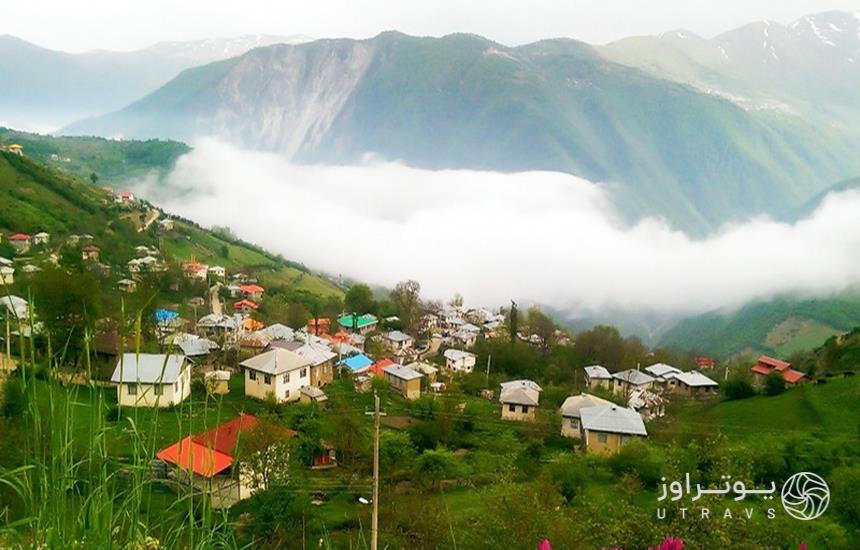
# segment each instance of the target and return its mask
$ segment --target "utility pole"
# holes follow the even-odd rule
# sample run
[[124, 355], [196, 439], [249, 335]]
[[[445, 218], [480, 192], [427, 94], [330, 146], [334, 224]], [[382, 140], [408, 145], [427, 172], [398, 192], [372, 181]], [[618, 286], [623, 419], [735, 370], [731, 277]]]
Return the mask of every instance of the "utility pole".
[[489, 377], [491, 362], [491, 354], [488, 354], [487, 366], [486, 375], [486, 383], [489, 388]]
[[371, 550], [378, 550], [378, 510], [379, 488], [379, 456], [380, 434], [380, 417], [386, 415], [380, 411], [380, 399], [375, 389], [374, 391], [374, 412], [365, 414], [374, 415], [374, 445], [373, 468], [373, 483], [372, 506], [371, 533]]

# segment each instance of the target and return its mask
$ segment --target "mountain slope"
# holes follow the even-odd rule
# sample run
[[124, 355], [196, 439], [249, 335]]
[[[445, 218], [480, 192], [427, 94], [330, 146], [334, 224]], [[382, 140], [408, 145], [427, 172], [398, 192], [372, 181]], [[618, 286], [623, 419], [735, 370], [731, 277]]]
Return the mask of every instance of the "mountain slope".
[[847, 128], [860, 121], [860, 106], [856, 91], [860, 85], [860, 12], [826, 12], [801, 18], [786, 26], [769, 20], [751, 23], [708, 40], [687, 31], [668, 32], [658, 36], [631, 37], [598, 48], [601, 54], [614, 61], [642, 69], [656, 76], [690, 84], [706, 92], [727, 98], [746, 109], [795, 113], [827, 123]]
[[65, 172], [87, 179], [93, 174], [97, 175], [99, 183], [107, 185], [122, 185], [132, 178], [143, 178], [152, 173], [162, 175], [172, 168], [176, 160], [182, 155], [190, 151], [190, 147], [180, 142], [157, 140], [139, 141], [125, 140], [121, 141], [92, 137], [58, 137], [18, 131], [0, 127], [0, 145], [16, 143], [22, 145], [27, 156]]
[[661, 346], [691, 350], [724, 358], [742, 352], [768, 353], [785, 356], [795, 352], [812, 349], [822, 344], [830, 337], [846, 331], [860, 324], [860, 294], [852, 291], [833, 298], [809, 300], [797, 298], [781, 298], [766, 302], [753, 303], [731, 312], [714, 312], [683, 320], [665, 334], [660, 342]]
[[50, 232], [53, 249], [70, 234], [90, 234], [101, 249], [101, 260], [113, 266], [117, 279], [125, 272], [125, 263], [136, 255], [134, 246], [143, 245], [160, 249], [163, 256], [178, 262], [192, 259], [224, 266], [233, 272], [241, 271], [256, 275], [268, 288], [287, 293], [301, 293], [323, 297], [342, 295], [342, 289], [330, 280], [307, 269], [299, 263], [291, 262], [255, 246], [225, 234], [204, 229], [188, 220], [177, 220], [173, 231], [166, 234], [157, 234], [155, 223], [146, 231], [139, 231], [140, 222], [149, 206], [144, 204], [139, 211], [116, 207], [103, 190], [87, 181], [60, 172], [31, 159], [0, 151], [0, 194], [4, 197], [0, 204], [0, 233], [24, 232], [31, 234], [41, 231]]
[[860, 161], [852, 134], [811, 124], [800, 118], [769, 112], [749, 112], [728, 101], [606, 60], [589, 45], [570, 40], [550, 40], [512, 49], [471, 34], [422, 39], [392, 32], [367, 40], [323, 40], [295, 46], [280, 45], [255, 49], [240, 57], [186, 71], [154, 93], [116, 113], [75, 123], [64, 130], [73, 134], [122, 135], [135, 138], [166, 137], [187, 141], [205, 134], [245, 146], [283, 152], [302, 162], [356, 162], [370, 152], [425, 168], [471, 168], [509, 171], [550, 170], [569, 172], [591, 180], [615, 184], [618, 203], [629, 216], [664, 215], [680, 227], [702, 233], [720, 223], [761, 211], [779, 213], [797, 206], [833, 182], [860, 173]]
[[78, 54], [71, 54], [40, 47], [9, 35], [1, 35], [0, 40], [0, 118], [0, 125], [47, 131], [53, 130], [73, 120], [115, 110], [154, 90], [175, 76], [183, 69], [242, 54], [252, 48], [276, 43], [302, 41], [297, 37], [282, 37], [259, 35], [227, 39], [216, 39], [200, 41], [160, 43], [145, 49], [129, 52], [96, 51]]

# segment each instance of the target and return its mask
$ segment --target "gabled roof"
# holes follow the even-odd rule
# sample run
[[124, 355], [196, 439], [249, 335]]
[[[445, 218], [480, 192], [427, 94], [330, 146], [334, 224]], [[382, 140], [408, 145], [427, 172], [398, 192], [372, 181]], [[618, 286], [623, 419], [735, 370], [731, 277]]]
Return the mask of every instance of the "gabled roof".
[[262, 293], [266, 290], [264, 288], [256, 284], [245, 284], [240, 286], [240, 288], [243, 293], [251, 294]]
[[198, 320], [197, 325], [199, 327], [217, 327], [231, 330], [235, 330], [237, 327], [236, 321], [232, 317], [225, 315], [208, 314]]
[[790, 363], [768, 356], [761, 356], [758, 360], [759, 364], [781, 371], [785, 370], [791, 367]]
[[345, 328], [351, 328], [355, 325], [356, 328], [361, 329], [378, 323], [377, 317], [368, 313], [359, 316], [355, 316], [352, 314], [347, 314], [342, 316], [338, 319], [338, 323]]
[[393, 330], [385, 334], [385, 338], [392, 341], [397, 342], [404, 342], [409, 341], [414, 339], [411, 336], [401, 331], [397, 330]]
[[190, 357], [197, 357], [206, 355], [219, 348], [218, 344], [208, 339], [202, 338], [196, 338], [192, 339], [184, 339], [174, 342], [182, 351], [185, 356]]
[[233, 304], [234, 309], [241, 309], [246, 308], [254, 310], [258, 309], [259, 306], [255, 303], [246, 299], [238, 301]]
[[671, 373], [677, 373], [681, 372], [680, 369], [664, 363], [656, 363], [643, 369], [650, 374], [655, 377], [663, 377]]
[[674, 378], [686, 385], [692, 387], [715, 387], [719, 386], [719, 383], [704, 375], [696, 371], [690, 371], [688, 372], [683, 372], [671, 373], [666, 376], [666, 378]]
[[240, 365], [246, 368], [265, 373], [275, 375], [299, 369], [311, 365], [310, 361], [294, 352], [289, 351], [282, 349], [273, 349], [241, 362]]
[[633, 385], [643, 385], [654, 381], [653, 377], [645, 373], [633, 369], [629, 369], [624, 371], [618, 372], [613, 374], [613, 378], [627, 382]]
[[408, 381], [416, 379], [420, 379], [423, 375], [421, 373], [417, 372], [410, 368], [399, 364], [392, 364], [394, 365], [387, 366], [382, 369], [386, 374], [404, 380]]
[[508, 390], [503, 390], [499, 399], [502, 404], [515, 404], [531, 406], [537, 406], [539, 403], [539, 395], [536, 391], [526, 388], [516, 388]]
[[11, 241], [28, 241], [31, 239], [30, 235], [25, 234], [21, 233], [16, 233], [11, 235], [7, 238]]
[[560, 412], [563, 417], [578, 418], [581, 408], [603, 405], [612, 405], [613, 403], [605, 399], [586, 393], [581, 393], [580, 395], [570, 396], [566, 398], [560, 408]]
[[371, 366], [366, 369], [366, 372], [371, 373], [378, 376], [382, 376], [385, 368], [396, 364], [394, 361], [388, 358], [384, 358], [375, 362]]
[[591, 431], [647, 436], [647, 432], [643, 421], [639, 413], [634, 410], [615, 405], [600, 405], [602, 406], [587, 407], [580, 409], [581, 424], [584, 430]]
[[585, 366], [584, 369], [587, 376], [591, 379], [612, 379], [612, 374], [604, 367], [600, 365]]
[[295, 349], [294, 352], [311, 362], [314, 366], [322, 364], [336, 357], [336, 354], [332, 352], [326, 347], [305, 343]]
[[172, 384], [177, 381], [180, 375], [186, 367], [187, 363], [184, 355], [146, 354], [125, 353], [120, 359], [114, 371], [111, 379], [112, 383], [121, 383]]
[[536, 382], [526, 379], [520, 379], [511, 381], [503, 382], [500, 384], [502, 391], [509, 390], [519, 388], [525, 388], [539, 392], [543, 390]]
[[275, 323], [261, 330], [276, 340], [289, 340], [293, 339], [295, 335], [295, 331], [291, 328], [283, 324]]

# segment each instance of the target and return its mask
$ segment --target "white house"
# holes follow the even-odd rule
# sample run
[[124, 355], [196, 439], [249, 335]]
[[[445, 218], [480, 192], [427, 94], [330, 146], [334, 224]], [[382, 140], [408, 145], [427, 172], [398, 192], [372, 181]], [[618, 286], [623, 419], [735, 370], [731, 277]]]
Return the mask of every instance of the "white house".
[[398, 330], [394, 330], [384, 334], [383, 339], [390, 350], [395, 353], [405, 352], [413, 347], [414, 339], [410, 335]]
[[476, 362], [477, 356], [469, 352], [453, 349], [449, 349], [444, 352], [444, 356], [446, 360], [446, 367], [449, 371], [471, 373], [474, 369]]
[[311, 385], [311, 361], [294, 352], [279, 348], [275, 348], [239, 363], [245, 369], [245, 395], [256, 399], [265, 400], [271, 397], [278, 403], [293, 401], [300, 399], [302, 387]]
[[38, 246], [39, 245], [44, 245], [48, 244], [50, 239], [50, 235], [46, 232], [38, 232], [33, 237], [33, 244]]
[[217, 278], [222, 279], [226, 278], [226, 268], [222, 266], [216, 266], [210, 266], [208, 269], [209, 276], [210, 275]]
[[14, 277], [15, 269], [11, 267], [4, 265], [0, 265], [0, 285], [10, 285], [14, 283]]
[[534, 421], [536, 416], [536, 410], [539, 404], [539, 395], [542, 389], [538, 384], [530, 380], [516, 380], [501, 383], [501, 388], [499, 400], [502, 404], [501, 419], [523, 421]]
[[650, 375], [634, 369], [630, 369], [613, 374], [613, 393], [627, 397], [634, 391], [638, 389], [651, 389], [656, 381], [656, 379]]
[[191, 394], [191, 365], [183, 355], [150, 354], [125, 353], [120, 359], [112, 375], [111, 382], [117, 385], [117, 401], [119, 405], [133, 407], [171, 407], [182, 402]]
[[597, 388], [612, 389], [613, 383], [613, 378], [611, 373], [604, 367], [600, 365], [593, 365], [584, 367], [585, 375], [585, 382], [588, 388], [592, 389]]
[[565, 437], [580, 439], [582, 436], [582, 431], [580, 411], [583, 408], [604, 405], [614, 405], [609, 401], [593, 395], [585, 393], [578, 395], [567, 397], [560, 408], [562, 419], [561, 435]]

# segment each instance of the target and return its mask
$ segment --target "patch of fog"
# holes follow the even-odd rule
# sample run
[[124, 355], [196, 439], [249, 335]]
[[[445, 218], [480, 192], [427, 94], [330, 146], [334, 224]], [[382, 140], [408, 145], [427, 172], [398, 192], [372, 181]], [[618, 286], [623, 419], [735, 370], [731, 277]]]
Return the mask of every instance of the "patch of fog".
[[179, 162], [164, 182], [138, 186], [142, 193], [171, 211], [207, 225], [229, 226], [243, 238], [323, 271], [389, 286], [409, 277], [420, 281], [427, 297], [446, 299], [460, 291], [471, 303], [502, 304], [511, 298], [550, 305], [559, 310], [585, 314], [608, 308], [678, 314], [693, 314], [793, 292], [815, 297], [841, 291], [860, 282], [860, 192], [847, 192], [828, 197], [810, 217], [789, 225], [762, 217], [720, 228], [707, 238], [697, 241], [657, 219], [644, 219], [634, 225], [624, 225], [611, 201], [612, 188], [561, 173], [535, 172], [509, 174], [463, 170], [428, 171], [371, 158], [359, 166], [296, 165], [275, 154], [242, 150], [211, 140], [201, 140]]

